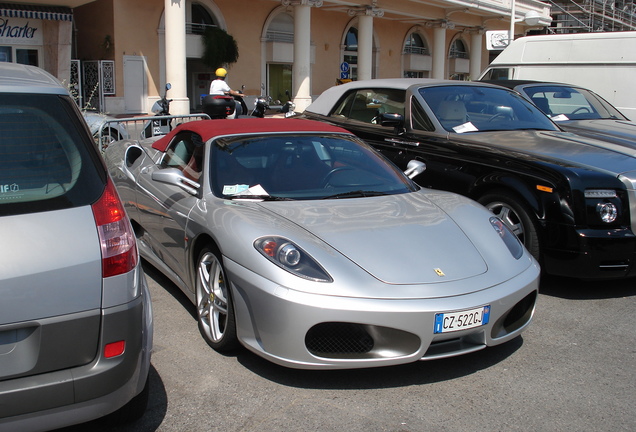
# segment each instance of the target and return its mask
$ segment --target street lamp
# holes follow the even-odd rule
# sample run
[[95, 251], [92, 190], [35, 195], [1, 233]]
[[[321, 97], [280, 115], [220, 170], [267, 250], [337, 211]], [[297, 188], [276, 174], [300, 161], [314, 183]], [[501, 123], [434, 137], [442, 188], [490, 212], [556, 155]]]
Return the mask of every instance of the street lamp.
[[515, 23], [521, 22], [525, 22], [529, 26], [537, 26], [540, 24], [545, 25], [549, 25], [551, 21], [551, 18], [546, 18], [540, 15], [537, 11], [531, 10], [525, 13], [523, 17], [518, 19], [516, 17], [516, 0], [511, 0], [511, 15], [509, 36], [508, 41], [508, 46], [514, 39], [514, 31]]

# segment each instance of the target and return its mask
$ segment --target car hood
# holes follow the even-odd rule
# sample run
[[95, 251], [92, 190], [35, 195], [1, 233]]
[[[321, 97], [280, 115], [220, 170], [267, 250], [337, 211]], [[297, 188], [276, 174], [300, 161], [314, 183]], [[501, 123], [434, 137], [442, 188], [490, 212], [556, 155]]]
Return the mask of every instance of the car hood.
[[567, 132], [554, 131], [529, 131], [503, 131], [460, 134], [451, 134], [452, 139], [461, 145], [475, 145], [492, 150], [499, 149], [503, 152], [512, 151], [532, 156], [538, 160], [543, 160], [547, 162], [556, 162], [564, 166], [601, 169], [613, 175], [633, 171], [636, 161], [633, 156], [633, 150], [619, 145], [612, 146], [608, 143]]
[[623, 120], [601, 119], [596, 119], [592, 120], [571, 120], [558, 123], [564, 130], [593, 138], [603, 140], [608, 148], [623, 152], [626, 152], [633, 156], [636, 156], [636, 123]]
[[[391, 284], [424, 284], [446, 282], [468, 278], [485, 273], [488, 269], [485, 259], [461, 227], [444, 211], [423, 193], [409, 193], [382, 197], [316, 201], [286, 202], [284, 206], [279, 203], [262, 203], [268, 210], [307, 230], [351, 261], [379, 280]], [[444, 274], [443, 278], [437, 273], [436, 268]]]

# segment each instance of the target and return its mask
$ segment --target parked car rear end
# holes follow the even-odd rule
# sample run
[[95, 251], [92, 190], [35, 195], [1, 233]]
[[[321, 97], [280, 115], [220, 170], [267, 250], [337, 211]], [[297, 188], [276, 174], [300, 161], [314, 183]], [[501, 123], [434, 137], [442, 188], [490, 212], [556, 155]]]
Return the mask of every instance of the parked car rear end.
[[9, 63], [0, 64], [0, 269], [0, 430], [48, 430], [88, 421], [114, 412], [125, 421], [135, 419], [144, 412], [147, 402], [153, 324], [149, 293], [141, 267], [135, 238], [122, 204], [86, 125], [73, 101], [60, 83], [41, 69]]

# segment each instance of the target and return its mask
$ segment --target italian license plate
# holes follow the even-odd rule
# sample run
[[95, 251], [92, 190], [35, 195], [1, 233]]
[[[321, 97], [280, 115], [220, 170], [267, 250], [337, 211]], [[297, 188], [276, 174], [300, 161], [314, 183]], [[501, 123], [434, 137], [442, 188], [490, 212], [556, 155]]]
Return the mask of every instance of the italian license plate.
[[435, 315], [434, 334], [464, 330], [485, 325], [489, 322], [490, 305], [485, 306], [469, 310], [455, 312], [439, 313]]

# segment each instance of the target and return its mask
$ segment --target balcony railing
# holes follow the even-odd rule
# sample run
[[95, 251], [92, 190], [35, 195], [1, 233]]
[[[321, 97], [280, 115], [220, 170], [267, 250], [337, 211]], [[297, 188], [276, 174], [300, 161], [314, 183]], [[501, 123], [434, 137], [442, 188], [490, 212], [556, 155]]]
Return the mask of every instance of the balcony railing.
[[186, 34], [197, 34], [202, 35], [208, 27], [218, 27], [218, 26], [211, 24], [190, 23], [186, 23]]

